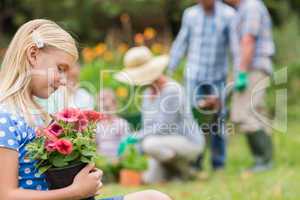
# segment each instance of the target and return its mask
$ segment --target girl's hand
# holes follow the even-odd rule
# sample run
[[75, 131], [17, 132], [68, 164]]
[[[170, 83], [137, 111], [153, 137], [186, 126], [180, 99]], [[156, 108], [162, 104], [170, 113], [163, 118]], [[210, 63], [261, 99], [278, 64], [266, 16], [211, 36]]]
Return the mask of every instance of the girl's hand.
[[89, 164], [79, 172], [76, 176], [73, 181], [73, 183], [71, 186], [75, 193], [81, 198], [86, 198], [94, 196], [99, 195], [99, 191], [102, 186], [103, 185], [101, 181], [103, 173], [100, 169], [96, 169], [94, 164]]

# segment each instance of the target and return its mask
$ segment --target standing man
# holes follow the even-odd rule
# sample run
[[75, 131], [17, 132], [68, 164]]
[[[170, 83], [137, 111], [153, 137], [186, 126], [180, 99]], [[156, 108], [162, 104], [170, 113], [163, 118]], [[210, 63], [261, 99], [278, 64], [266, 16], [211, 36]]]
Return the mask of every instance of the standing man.
[[[187, 64], [185, 70], [186, 92], [193, 111], [198, 110], [198, 113], [204, 111], [204, 109], [209, 109], [210, 116], [214, 115], [212, 124], [220, 124], [219, 121], [224, 120], [225, 111], [225, 107], [221, 105], [222, 94], [224, 94], [224, 88], [226, 83], [227, 71], [227, 58], [229, 46], [230, 25], [235, 13], [232, 8], [217, 0], [198, 0], [198, 4], [185, 10], [180, 31], [172, 47], [169, 65], [168, 67], [169, 75], [175, 70], [183, 56], [187, 53]], [[214, 170], [223, 169], [225, 165], [226, 153], [226, 148], [225, 133], [221, 131], [221, 126], [207, 126], [207, 124], [200, 124], [201, 128], [206, 127], [203, 131], [208, 132], [211, 139], [212, 165]], [[197, 167], [201, 168], [201, 155], [198, 160]]]
[[246, 134], [250, 149], [255, 159], [255, 163], [251, 170], [253, 172], [265, 171], [271, 167], [272, 155], [272, 143], [271, 136], [267, 134], [267, 129], [263, 122], [258, 118], [266, 111], [264, 102], [266, 85], [265, 81], [272, 74], [272, 63], [271, 58], [275, 51], [272, 35], [272, 25], [270, 16], [267, 9], [261, 0], [225, 0], [229, 3], [238, 8], [238, 12], [233, 24], [232, 34], [234, 51], [234, 62], [236, 74], [235, 81], [235, 93], [233, 98], [232, 115], [232, 120], [240, 125], [241, 130], [245, 132]]

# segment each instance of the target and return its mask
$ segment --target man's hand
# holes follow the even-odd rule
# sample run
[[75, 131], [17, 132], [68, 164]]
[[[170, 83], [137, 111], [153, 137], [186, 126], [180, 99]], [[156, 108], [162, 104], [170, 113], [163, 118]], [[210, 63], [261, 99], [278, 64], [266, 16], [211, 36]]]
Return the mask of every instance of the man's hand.
[[240, 71], [236, 80], [235, 81], [235, 90], [239, 92], [243, 92], [248, 86], [249, 82], [248, 77], [248, 71], [251, 70], [250, 67], [251, 66], [254, 53], [255, 49], [255, 43], [256, 41], [255, 36], [254, 36], [251, 34], [247, 34], [243, 36], [241, 40], [241, 61], [239, 69]]
[[219, 110], [220, 108], [220, 100], [218, 96], [216, 96], [212, 95], [200, 100], [198, 103], [198, 105], [200, 109], [211, 110]]

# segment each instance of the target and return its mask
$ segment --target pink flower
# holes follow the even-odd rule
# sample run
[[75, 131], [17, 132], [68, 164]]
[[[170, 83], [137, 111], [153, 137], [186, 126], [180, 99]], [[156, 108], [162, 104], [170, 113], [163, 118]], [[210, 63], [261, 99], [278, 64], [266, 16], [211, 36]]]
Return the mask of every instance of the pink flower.
[[72, 153], [73, 149], [73, 143], [72, 145], [71, 141], [64, 139], [60, 139], [55, 142], [55, 147], [58, 152], [64, 155], [68, 155]]
[[93, 122], [97, 122], [103, 119], [104, 119], [104, 115], [103, 115], [99, 112], [98, 112], [91, 110], [90, 110], [83, 111], [84, 114], [88, 120], [89, 121]]
[[57, 137], [59, 137], [63, 132], [63, 128], [59, 125], [56, 123], [52, 123], [47, 129], [47, 131], [51, 133]]
[[85, 129], [87, 128], [88, 124], [88, 119], [84, 114], [82, 111], [78, 116], [78, 120], [75, 125], [75, 129], [80, 132], [81, 132]]
[[56, 135], [52, 132], [48, 130], [48, 128], [46, 128], [45, 130], [44, 128], [44, 133], [47, 139], [53, 142], [57, 141], [58, 139]]
[[62, 120], [62, 121], [70, 123], [75, 122], [79, 121], [78, 120], [78, 117], [80, 113], [80, 110], [79, 109], [71, 108], [67, 108], [62, 111], [57, 113], [56, 116], [58, 120]]
[[52, 152], [56, 150], [56, 146], [55, 142], [54, 142], [47, 140], [45, 143], [45, 148], [48, 152]]

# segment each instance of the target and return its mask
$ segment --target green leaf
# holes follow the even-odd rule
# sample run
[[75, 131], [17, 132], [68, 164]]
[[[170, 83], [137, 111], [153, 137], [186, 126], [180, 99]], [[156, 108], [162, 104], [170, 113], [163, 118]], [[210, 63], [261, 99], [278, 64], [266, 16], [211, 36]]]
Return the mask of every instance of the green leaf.
[[79, 137], [78, 138], [74, 140], [74, 143], [79, 146], [83, 146], [84, 145], [89, 146], [90, 140], [89, 138]]
[[147, 160], [145, 156], [139, 154], [139, 153], [135, 147], [134, 145], [130, 144], [125, 151], [125, 152], [121, 158], [121, 164], [123, 168], [130, 169], [138, 171], [143, 171], [147, 169]]
[[42, 154], [40, 158], [43, 160], [46, 160], [48, 157], [47, 153], [43, 153], [45, 154]]
[[64, 158], [64, 161], [68, 162], [71, 161], [76, 160], [80, 155], [81, 154], [77, 151], [73, 151], [72, 153]]
[[81, 151], [82, 155], [89, 157], [94, 156], [95, 156], [96, 153], [93, 151], [85, 150], [83, 150]]
[[51, 168], [51, 165], [47, 165], [45, 166], [39, 167], [39, 175], [43, 174], [44, 173], [50, 168]]
[[54, 157], [52, 161], [52, 164], [56, 167], [63, 167], [68, 165], [68, 161], [67, 163], [64, 159], [66, 159], [64, 157], [59, 155], [59, 156]]
[[109, 163], [106, 157], [98, 154], [94, 157], [94, 160], [96, 167], [100, 169], [105, 169], [103, 168], [107, 167], [108, 163]]
[[86, 163], [90, 163], [91, 161], [91, 160], [83, 156], [82, 156], [80, 160], [82, 161], [80, 162]]

